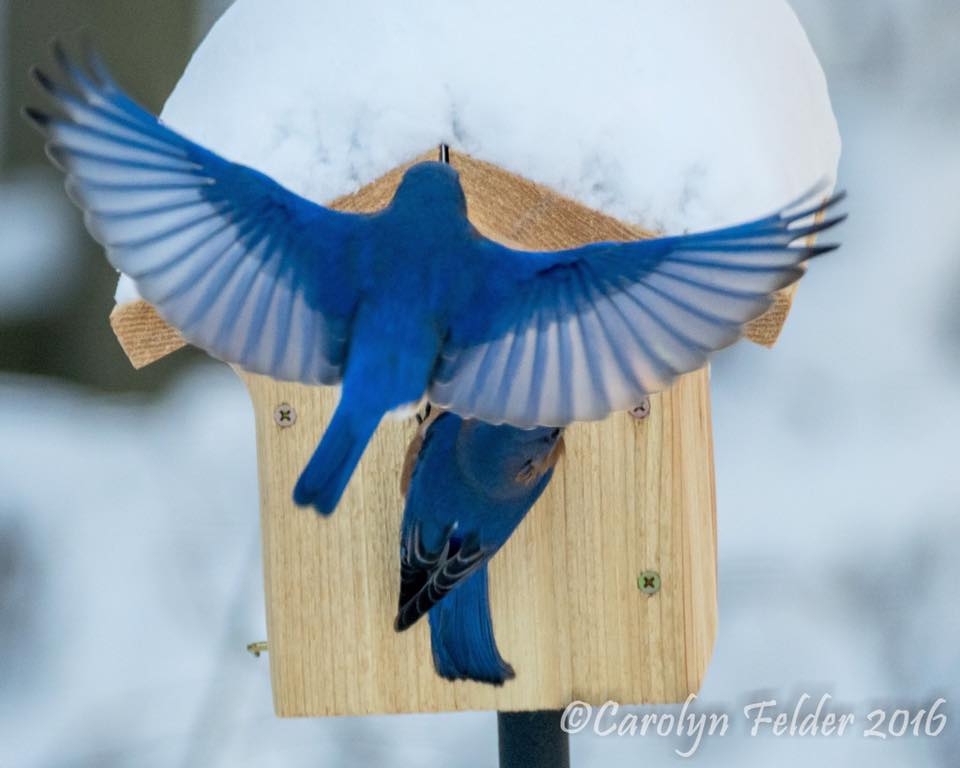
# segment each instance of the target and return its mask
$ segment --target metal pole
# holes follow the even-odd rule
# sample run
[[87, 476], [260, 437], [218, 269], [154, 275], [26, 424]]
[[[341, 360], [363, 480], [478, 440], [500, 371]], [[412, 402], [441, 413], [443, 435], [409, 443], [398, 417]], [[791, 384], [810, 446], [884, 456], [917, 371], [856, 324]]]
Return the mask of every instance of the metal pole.
[[523, 712], [498, 712], [499, 758], [500, 768], [570, 768], [568, 734], [560, 728], [562, 711], [558, 710]]

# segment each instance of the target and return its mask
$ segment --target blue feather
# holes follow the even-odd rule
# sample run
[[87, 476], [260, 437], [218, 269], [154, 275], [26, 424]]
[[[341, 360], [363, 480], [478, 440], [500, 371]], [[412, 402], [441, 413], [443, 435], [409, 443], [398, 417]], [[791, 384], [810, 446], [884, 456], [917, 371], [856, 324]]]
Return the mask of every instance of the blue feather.
[[432, 651], [435, 668], [439, 675], [450, 680], [468, 679], [498, 685], [515, 676], [513, 668], [501, 656], [495, 640], [488, 598], [488, 570], [485, 564], [429, 611], [429, 621]]
[[295, 503], [304, 506], [312, 506], [318, 512], [325, 515], [333, 512], [357, 463], [378, 424], [379, 418], [372, 418], [369, 412], [341, 404], [337, 409], [318, 446], [301, 475], [295, 487], [293, 495]]
[[488, 599], [488, 562], [506, 542], [548, 485], [562, 449], [562, 429], [525, 430], [465, 420], [446, 412], [433, 419], [411, 445], [407, 461], [412, 468], [401, 532], [400, 590], [395, 628], [400, 632], [414, 625], [426, 613], [429, 617], [434, 664], [439, 675], [452, 680], [469, 679], [500, 685], [514, 675], [511, 666], [502, 659], [496, 644]]

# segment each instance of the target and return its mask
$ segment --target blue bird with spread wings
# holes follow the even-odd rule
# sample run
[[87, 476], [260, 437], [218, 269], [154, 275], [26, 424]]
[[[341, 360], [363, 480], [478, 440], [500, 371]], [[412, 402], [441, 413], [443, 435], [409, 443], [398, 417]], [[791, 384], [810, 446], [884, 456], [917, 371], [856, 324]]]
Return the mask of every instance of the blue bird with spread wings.
[[337, 212], [300, 197], [260, 172], [225, 159], [165, 126], [121, 91], [95, 56], [75, 63], [56, 45], [60, 82], [34, 69], [36, 79], [57, 105], [58, 115], [29, 109], [25, 113], [46, 134], [48, 156], [66, 173], [68, 194], [84, 211], [87, 226], [116, 268], [132, 277], [141, 295], [190, 342], [218, 358], [256, 373], [308, 384], [342, 384], [342, 396], [321, 441], [295, 486], [294, 501], [332, 513], [380, 420], [388, 411], [423, 399], [464, 416], [521, 427], [560, 426], [634, 407], [646, 394], [667, 388], [678, 375], [700, 368], [711, 353], [738, 340], [745, 324], [770, 307], [774, 293], [802, 276], [805, 261], [837, 246], [811, 244], [808, 238], [842, 220], [819, 216], [842, 196], [815, 203], [815, 191], [777, 213], [740, 225], [701, 233], [628, 242], [602, 242], [554, 252], [519, 252], [480, 235], [468, 220], [466, 199], [455, 169], [441, 162], [417, 163], [406, 172], [391, 202], [379, 212], [365, 215]]
[[428, 614], [434, 665], [439, 675], [450, 680], [467, 679], [498, 685], [515, 676], [512, 667], [502, 658], [496, 645], [488, 595], [488, 562], [505, 543], [550, 482], [556, 464], [563, 452], [562, 429], [553, 427], [526, 429], [462, 419], [451, 412], [437, 412], [423, 425], [407, 450], [402, 487], [406, 502], [401, 530], [400, 591], [395, 628], [403, 632]]

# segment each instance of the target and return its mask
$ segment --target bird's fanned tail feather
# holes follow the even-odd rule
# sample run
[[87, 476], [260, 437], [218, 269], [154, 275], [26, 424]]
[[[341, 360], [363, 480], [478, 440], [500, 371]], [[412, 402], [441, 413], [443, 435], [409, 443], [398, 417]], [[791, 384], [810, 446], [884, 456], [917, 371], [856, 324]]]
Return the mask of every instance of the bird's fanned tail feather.
[[293, 495], [294, 503], [303, 506], [311, 505], [319, 514], [328, 515], [333, 512], [349, 480], [380, 420], [380, 415], [366, 410], [351, 408], [349, 403], [341, 401], [321, 441], [297, 482]]
[[489, 605], [487, 567], [486, 562], [433, 607], [429, 614], [429, 620], [434, 663], [437, 673], [449, 680], [469, 679], [499, 685], [515, 676], [513, 668], [502, 658], [496, 645]]

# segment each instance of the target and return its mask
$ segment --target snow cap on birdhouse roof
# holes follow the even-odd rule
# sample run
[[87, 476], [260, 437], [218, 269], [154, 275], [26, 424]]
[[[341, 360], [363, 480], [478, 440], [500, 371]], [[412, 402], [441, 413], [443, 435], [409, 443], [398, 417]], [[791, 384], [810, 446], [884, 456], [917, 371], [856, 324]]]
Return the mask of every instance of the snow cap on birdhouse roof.
[[[465, 184], [472, 217], [485, 205], [483, 195], [511, 200], [513, 180], [531, 182], [550, 193], [531, 211], [504, 207], [505, 222], [492, 222], [486, 232], [503, 240], [522, 218], [555, 220], [551, 206], [568, 202], [651, 232], [679, 233], [730, 224], [776, 210], [824, 178], [834, 181], [841, 147], [823, 72], [798, 20], [785, 0], [694, 0], [665, 4], [648, 0], [602, 0], [589, 4], [560, 0], [547, 5], [500, 0], [457, 6], [435, 0], [399, 5], [367, 0], [336, 4], [299, 0], [237, 0], [223, 15], [195, 53], [161, 115], [168, 124], [232, 160], [257, 168], [304, 197], [323, 203], [345, 198], [445, 142], [456, 156], [468, 155], [489, 164], [483, 183]], [[159, 327], [147, 307], [119, 307], [125, 318], [120, 339], [130, 341], [130, 321], [153, 347], [152, 360], [180, 344], [173, 330]], [[789, 309], [789, 292], [748, 330], [748, 337], [765, 345], [774, 342]], [[122, 277], [116, 299], [121, 306], [137, 298], [134, 285]]]

